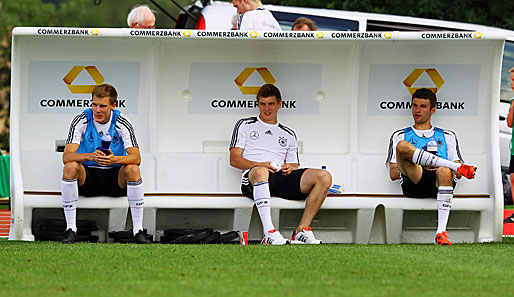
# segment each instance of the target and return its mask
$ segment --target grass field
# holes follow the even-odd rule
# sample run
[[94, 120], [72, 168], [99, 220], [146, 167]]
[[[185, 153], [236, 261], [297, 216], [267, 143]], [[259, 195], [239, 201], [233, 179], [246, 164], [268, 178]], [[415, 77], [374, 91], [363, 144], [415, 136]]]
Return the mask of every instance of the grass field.
[[46, 242], [20, 242], [0, 240], [1, 277], [0, 296], [505, 296], [514, 295], [513, 273], [511, 268], [514, 254], [514, 238], [505, 238], [503, 243], [463, 244], [441, 247], [433, 245], [354, 245], [284, 246], [278, 247], [254, 245], [244, 246], [234, 245], [135, 245], [78, 243], [74, 245]]

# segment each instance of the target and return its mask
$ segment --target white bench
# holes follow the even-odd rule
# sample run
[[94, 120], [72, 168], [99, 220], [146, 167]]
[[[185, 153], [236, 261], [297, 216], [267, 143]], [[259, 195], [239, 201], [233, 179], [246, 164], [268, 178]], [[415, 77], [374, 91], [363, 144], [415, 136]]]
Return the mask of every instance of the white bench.
[[[147, 197], [144, 226], [158, 235], [163, 228], [201, 227], [208, 224], [221, 230], [249, 228], [251, 239], [260, 238], [260, 223], [250, 200], [239, 195], [240, 171], [229, 167], [227, 147], [237, 119], [257, 114], [257, 109], [219, 109], [212, 106], [213, 100], [253, 101], [253, 96], [242, 94], [234, 79], [247, 67], [266, 67], [276, 80], [285, 101], [296, 101], [299, 109], [282, 109], [279, 122], [295, 129], [299, 138], [301, 166], [318, 168], [325, 164], [334, 177], [333, 182], [345, 186], [345, 195], [329, 197], [312, 224], [320, 238], [328, 242], [374, 243], [431, 242], [435, 231], [436, 201], [403, 198], [398, 182], [390, 183], [384, 163], [390, 135], [397, 129], [413, 124], [409, 110], [383, 109], [385, 105], [409, 101], [409, 90], [403, 82], [415, 69], [434, 68], [446, 82], [437, 96], [443, 101], [465, 102], [466, 110], [442, 110], [437, 112], [433, 125], [452, 129], [458, 136], [462, 154], [466, 160], [480, 167], [475, 181], [458, 181], [456, 197], [448, 226], [452, 242], [462, 242], [501, 240], [502, 196], [498, 140], [498, 105], [503, 37], [483, 32], [467, 39], [427, 39], [419, 32], [396, 32], [381, 39], [355, 38], [335, 39], [327, 32], [314, 40], [303, 38], [269, 38], [259, 34], [258, 38], [203, 38], [192, 29], [185, 37], [184, 32], [173, 31], [173, 37], [130, 36], [127, 29], [95, 29], [95, 35], [40, 35], [40, 28], [16, 28], [13, 33], [11, 100], [11, 171], [14, 212], [10, 239], [31, 239], [30, 222], [39, 215], [63, 216], [60, 196], [56, 194], [35, 196], [29, 192], [58, 192], [62, 170], [62, 154], [55, 152], [55, 142], [66, 138], [71, 118], [82, 108], [41, 107], [40, 103], [47, 89], [54, 98], [87, 100], [88, 96], [71, 94], [61, 79], [75, 66], [94, 66], [117, 87], [121, 99], [126, 100], [127, 106], [120, 108], [134, 124], [142, 156], [141, 168]], [[130, 226], [125, 199], [99, 198], [79, 200], [78, 216], [95, 216], [104, 230]], [[280, 230], [287, 233], [297, 224], [304, 203], [273, 198], [273, 219]], [[473, 96], [462, 96], [460, 89], [473, 90], [459, 73], [467, 69], [475, 78]], [[301, 92], [298, 83], [306, 74], [314, 84]], [[137, 68], [137, 75], [120, 75], [118, 71]], [[45, 71], [49, 82], [41, 83], [36, 71]], [[236, 58], [227, 50], [234, 47], [243, 49]], [[302, 45], [303, 51], [289, 51], [292, 45]], [[245, 85], [255, 86], [258, 82], [250, 78]], [[415, 81], [421, 86], [431, 86], [431, 82]], [[102, 52], [105, 59], [98, 59], [97, 52]], [[120, 52], [119, 47], [131, 49]]]
[[[248, 230], [250, 239], [256, 240], [262, 237], [261, 223], [252, 201], [240, 194], [240, 171], [230, 167], [228, 163], [228, 154], [211, 153], [207, 154], [184, 154], [174, 155], [160, 154], [155, 159], [143, 153], [142, 171], [145, 188], [144, 226], [157, 241], [167, 228], [200, 228], [211, 227], [219, 231]], [[435, 199], [419, 199], [407, 198], [401, 195], [399, 184], [388, 181], [386, 168], [381, 165], [383, 156], [367, 156], [363, 164], [356, 167], [369, 168], [374, 164], [380, 164], [373, 172], [357, 171], [360, 175], [346, 169], [352, 164], [344, 156], [300, 155], [305, 167], [316, 167], [321, 158], [334, 176], [334, 184], [344, 180], [346, 190], [357, 188], [367, 192], [345, 192], [341, 195], [329, 195], [312, 224], [318, 237], [326, 242], [345, 243], [432, 243], [436, 227], [437, 209]], [[494, 207], [490, 196], [485, 194], [469, 194], [485, 187], [489, 180], [481, 175], [479, 181], [459, 181], [448, 227], [452, 242], [475, 242], [490, 241], [494, 239]], [[24, 163], [31, 164], [42, 159], [50, 170], [43, 176], [37, 171], [26, 172], [28, 189], [24, 193], [23, 239], [33, 240], [32, 228], [39, 218], [64, 218], [60, 193], [55, 191], [60, 176], [60, 154], [54, 153], [51, 158], [43, 153], [25, 154]], [[78, 205], [77, 219], [94, 219], [100, 227], [98, 234], [101, 241], [107, 241], [106, 232], [123, 230], [132, 226], [126, 198], [96, 197], [90, 198], [80, 197]], [[272, 198], [272, 217], [274, 225], [288, 236], [298, 224], [304, 208], [304, 202]], [[198, 170], [175, 172], [168, 168], [187, 168], [187, 163]], [[184, 192], [195, 188], [198, 192]]]
[[[328, 243], [388, 243], [432, 243], [437, 224], [435, 220], [437, 208], [435, 199], [419, 199], [409, 198], [399, 195], [389, 195], [341, 194], [327, 197], [312, 225], [318, 237]], [[163, 230], [173, 228], [200, 228], [211, 227], [219, 231], [246, 230], [250, 231], [250, 239], [258, 239], [263, 235], [260, 220], [253, 206], [253, 201], [239, 194], [185, 194], [154, 193], [145, 195], [144, 227], [159, 240]], [[475, 242], [490, 241], [489, 227], [478, 223], [487, 224], [482, 216], [490, 216], [493, 210], [487, 210], [489, 195], [456, 195], [454, 200], [448, 228], [454, 242]], [[78, 219], [91, 219], [96, 220], [101, 229], [97, 232], [101, 241], [107, 241], [106, 232], [111, 231], [119, 231], [130, 227], [130, 217], [126, 198], [98, 197], [80, 197], [77, 215]], [[36, 221], [32, 221], [34, 212], [35, 218], [53, 218], [62, 216], [62, 205], [60, 193], [46, 193], [26, 192], [25, 198], [24, 238], [33, 241], [32, 228]], [[272, 216], [274, 225], [287, 235], [294, 230], [304, 209], [305, 202], [272, 198]]]

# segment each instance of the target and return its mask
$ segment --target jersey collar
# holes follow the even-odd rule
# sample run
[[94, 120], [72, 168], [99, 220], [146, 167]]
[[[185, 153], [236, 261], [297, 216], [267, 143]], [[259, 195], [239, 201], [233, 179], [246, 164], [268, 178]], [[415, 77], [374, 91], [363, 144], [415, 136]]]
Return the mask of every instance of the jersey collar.
[[270, 124], [265, 122], [261, 120], [259, 115], [257, 115], [257, 120], [262, 124], [267, 126], [274, 127], [279, 125], [279, 124], [278, 120], [276, 124]]
[[413, 131], [420, 137], [424, 138], [428, 138], [433, 136], [434, 134], [434, 126], [427, 130], [418, 130], [413, 127], [415, 126], [412, 126]]

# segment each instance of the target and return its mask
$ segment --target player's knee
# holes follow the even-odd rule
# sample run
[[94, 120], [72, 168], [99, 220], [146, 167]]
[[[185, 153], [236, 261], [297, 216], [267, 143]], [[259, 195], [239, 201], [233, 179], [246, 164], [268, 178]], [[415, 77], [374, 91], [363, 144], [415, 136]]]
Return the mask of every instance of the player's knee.
[[124, 169], [124, 172], [128, 180], [135, 181], [139, 179], [140, 179], [140, 171], [139, 166], [135, 165], [126, 165]]
[[251, 170], [249, 176], [250, 182], [253, 184], [257, 182], [263, 181], [267, 181], [269, 177], [269, 172], [267, 168], [265, 167], [256, 167], [252, 169]]
[[438, 180], [446, 181], [449, 182], [453, 179], [453, 174], [452, 170], [446, 167], [438, 167], [436, 171], [436, 175]]
[[325, 187], [328, 189], [332, 184], [332, 177], [331, 173], [325, 170], [319, 170], [318, 175], [318, 180], [321, 186]]
[[73, 179], [77, 178], [80, 170], [80, 166], [82, 166], [77, 162], [69, 162], [64, 165], [63, 172], [63, 177], [66, 179]]
[[399, 141], [396, 148], [397, 154], [402, 153], [408, 152], [412, 148], [412, 144], [404, 140], [400, 141]]

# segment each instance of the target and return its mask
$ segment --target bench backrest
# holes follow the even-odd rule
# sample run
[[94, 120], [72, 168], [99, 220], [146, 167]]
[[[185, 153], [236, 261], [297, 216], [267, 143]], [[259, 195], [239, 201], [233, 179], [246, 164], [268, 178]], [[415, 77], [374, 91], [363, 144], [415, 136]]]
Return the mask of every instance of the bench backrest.
[[301, 166], [320, 168], [325, 165], [334, 177], [334, 183], [343, 184], [347, 193], [399, 194], [399, 182], [390, 182], [385, 164], [390, 136], [394, 131], [412, 124], [409, 106], [411, 88], [422, 87], [436, 88], [442, 104], [434, 117], [433, 125], [456, 131], [463, 159], [480, 167], [476, 181], [460, 181], [456, 192], [498, 195], [501, 188], [497, 126], [501, 55], [503, 46], [502, 36], [472, 33], [445, 38], [425, 38], [423, 33], [380, 33], [358, 36], [320, 32], [302, 37], [274, 36], [260, 32], [240, 32], [241, 37], [232, 32], [223, 32], [205, 37], [203, 31], [156, 30], [152, 36], [141, 36], [141, 31], [124, 29], [17, 28], [14, 32], [11, 118], [13, 185], [19, 191], [58, 191], [62, 168], [61, 155], [55, 146], [66, 138], [71, 120], [91, 98], [86, 92], [73, 86], [93, 85], [102, 79], [118, 88], [120, 110], [130, 118], [135, 128], [143, 157], [142, 168], [146, 192], [193, 193], [239, 193], [240, 171], [229, 166], [228, 147], [234, 125], [239, 118], [256, 115], [253, 87], [272, 81], [280, 88], [287, 107], [279, 112], [279, 121], [295, 130], [301, 147], [300, 156]]

